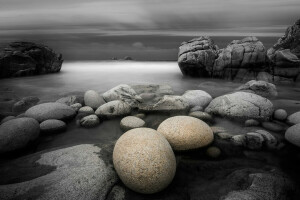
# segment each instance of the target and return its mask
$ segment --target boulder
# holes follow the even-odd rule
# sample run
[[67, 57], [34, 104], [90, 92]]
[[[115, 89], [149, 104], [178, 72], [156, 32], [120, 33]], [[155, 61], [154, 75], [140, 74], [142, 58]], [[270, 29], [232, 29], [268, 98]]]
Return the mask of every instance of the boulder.
[[278, 109], [274, 111], [274, 116], [273, 114], [274, 118], [274, 119], [282, 121], [286, 120], [286, 119], [288, 115], [286, 111], [287, 110], [282, 109]]
[[178, 59], [178, 64], [183, 75], [194, 76], [207, 76], [211, 74], [212, 74], [215, 59], [217, 56], [217, 52], [218, 48], [214, 43], [214, 42], [210, 37], [206, 36], [202, 36], [198, 38], [195, 38], [187, 42], [183, 42], [179, 48]]
[[200, 148], [209, 145], [213, 141], [214, 137], [213, 132], [209, 126], [204, 122], [196, 118], [187, 116], [176, 116], [167, 119], [160, 124], [157, 130], [159, 133], [163, 134], [170, 144], [174, 150], [187, 150]]
[[192, 108], [196, 106], [200, 106], [200, 107], [204, 108], [210, 103], [212, 99], [211, 95], [210, 95], [206, 92], [202, 90], [187, 90], [182, 96], [186, 99], [190, 106]]
[[72, 107], [77, 113], [81, 107], [82, 109], [82, 104], [78, 103], [77, 103], [70, 105], [71, 109]]
[[75, 146], [49, 151], [44, 151], [29, 155], [25, 157], [18, 158], [10, 163], [0, 166], [1, 183], [0, 188], [0, 199], [74, 199], [83, 199], [87, 200], [100, 199], [105, 199], [113, 186], [119, 181], [117, 175], [114, 170], [111, 159], [113, 147], [107, 147], [104, 145], [83, 144]]
[[46, 120], [51, 119], [63, 120], [63, 121], [71, 119], [75, 116], [76, 112], [70, 107], [64, 104], [58, 103], [44, 103], [32, 107], [25, 112], [25, 116], [33, 118], [40, 122], [42, 122]]
[[120, 122], [120, 126], [123, 131], [127, 131], [135, 128], [140, 128], [145, 126], [145, 121], [137, 117], [131, 116], [126, 116], [128, 117], [124, 117]]
[[65, 122], [64, 122], [60, 120], [52, 119], [48, 119], [50, 120], [43, 121], [40, 125], [40, 129], [42, 133], [47, 133], [45, 134], [52, 133], [59, 133], [65, 131], [67, 127]]
[[0, 153], [4, 153], [16, 150], [23, 148], [38, 137], [40, 132], [40, 129], [39, 124], [35, 119], [29, 118], [16, 118], [18, 119], [13, 119], [1, 124], [0, 129]]
[[139, 110], [142, 112], [184, 112], [188, 110], [189, 106], [188, 101], [187, 103], [186, 99], [181, 96], [165, 95], [164, 97], [160, 99], [157, 103], [153, 104], [139, 104]]
[[78, 113], [82, 113], [90, 115], [88, 114], [94, 114], [95, 113], [93, 109], [94, 108], [92, 108], [88, 106], [83, 106], [85, 107], [81, 107], [78, 111]]
[[216, 59], [214, 63], [213, 70], [213, 75], [219, 77], [234, 79], [238, 79], [245, 80], [256, 77], [254, 72], [265, 71], [266, 55], [266, 51], [264, 45], [255, 37], [247, 37], [241, 40], [235, 40], [230, 43], [227, 47], [219, 51], [218, 57]]
[[260, 120], [268, 120], [272, 116], [273, 112], [273, 104], [267, 99], [255, 94], [243, 92], [235, 92], [235, 93], [223, 95], [212, 100], [208, 107], [204, 111], [208, 113], [225, 117], [232, 119], [241, 120], [253, 119]]
[[104, 93], [103, 92], [103, 97], [106, 102], [108, 102], [116, 100], [121, 100], [129, 104], [130, 106], [135, 107], [136, 107], [138, 103], [142, 101], [141, 97], [133, 90], [133, 88], [128, 85], [124, 84], [121, 84], [111, 89]]
[[159, 192], [168, 186], [171, 182], [175, 175], [176, 167], [176, 159], [171, 147], [167, 140], [159, 133], [153, 129], [145, 128], [137, 128], [126, 132], [117, 140], [113, 153], [113, 160], [114, 166], [120, 178], [125, 185], [134, 191], [140, 193], [149, 194]]
[[297, 112], [292, 114], [288, 116], [287, 121], [288, 123], [293, 125], [298, 124], [300, 123], [300, 111]]
[[84, 104], [84, 97], [82, 96], [77, 95], [73, 95], [71, 96], [63, 97], [57, 100], [56, 102], [59, 103], [65, 104], [69, 106], [74, 105], [72, 104], [76, 104], [78, 103], [82, 105]]
[[93, 90], [89, 90], [85, 92], [84, 97], [84, 101], [85, 105], [90, 107], [94, 109], [96, 109], [105, 103], [104, 99], [98, 94], [99, 93]]
[[118, 100], [114, 100], [116, 101], [111, 101], [107, 103], [104, 104], [98, 108], [95, 112], [95, 113], [97, 116], [102, 117], [111, 118], [120, 116], [129, 115], [131, 112], [131, 107], [128, 103]]
[[284, 35], [279, 39], [275, 45], [268, 50], [267, 55], [270, 62], [271, 67], [272, 71], [272, 75], [288, 78], [296, 79], [300, 72], [300, 18], [294, 25], [288, 27]]
[[92, 114], [94, 115], [89, 115], [84, 117], [80, 119], [80, 125], [83, 127], [87, 128], [91, 128], [96, 126], [100, 124], [100, 121], [98, 117], [97, 116], [97, 115]]
[[20, 113], [25, 112], [25, 111], [33, 106], [34, 106], [41, 100], [37, 97], [33, 96], [28, 96], [30, 97], [25, 97], [21, 99], [21, 100], [17, 102], [13, 105], [12, 110], [15, 113]]
[[287, 129], [285, 133], [285, 139], [291, 143], [299, 147], [300, 147], [300, 124], [295, 124], [297, 125], [294, 125]]
[[278, 95], [276, 87], [274, 84], [263, 81], [260, 81], [252, 80], [248, 82], [236, 89], [236, 91], [240, 91], [252, 93], [259, 95], [263, 97], [269, 98], [273, 98], [277, 96]]
[[9, 44], [0, 52], [0, 78], [4, 78], [8, 77], [19, 76], [33, 75], [51, 73], [60, 72], [63, 61], [61, 54], [56, 54], [53, 50], [48, 47], [44, 45], [27, 42], [14, 42]]

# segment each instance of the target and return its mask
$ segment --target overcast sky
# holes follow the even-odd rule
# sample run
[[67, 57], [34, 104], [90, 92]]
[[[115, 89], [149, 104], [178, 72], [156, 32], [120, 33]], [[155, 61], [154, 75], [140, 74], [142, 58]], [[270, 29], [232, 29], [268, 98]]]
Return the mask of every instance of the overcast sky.
[[181, 39], [189, 39], [193, 37], [202, 35], [219, 36], [234, 36], [238, 39], [243, 36], [252, 35], [260, 37], [277, 37], [283, 34], [287, 26], [291, 25], [299, 18], [300, 0], [46, 0], [0, 0], [0, 44], [15, 40], [25, 40], [46, 43], [56, 50], [62, 52], [69, 60], [73, 57], [80, 57], [88, 59], [106, 59], [110, 57], [128, 55], [146, 60], [148, 55], [153, 56], [159, 55], [163, 59], [173, 58]]

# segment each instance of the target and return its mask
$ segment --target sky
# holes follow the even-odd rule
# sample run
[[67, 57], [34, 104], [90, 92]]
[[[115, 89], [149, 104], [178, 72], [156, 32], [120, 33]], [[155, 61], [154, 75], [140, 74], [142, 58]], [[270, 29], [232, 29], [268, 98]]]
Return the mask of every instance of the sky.
[[125, 56], [130, 56], [138, 60], [173, 60], [177, 58], [178, 47], [182, 41], [188, 40], [203, 35], [210, 35], [220, 47], [224, 47], [234, 39], [240, 39], [249, 35], [257, 36], [268, 48], [283, 34], [287, 26], [291, 25], [299, 18], [300, 0], [0, 0], [0, 42], [1, 46], [12, 41], [31, 41], [46, 44], [56, 51], [61, 52], [66, 60], [88, 60], [109, 59], [113, 57], [123, 58]]

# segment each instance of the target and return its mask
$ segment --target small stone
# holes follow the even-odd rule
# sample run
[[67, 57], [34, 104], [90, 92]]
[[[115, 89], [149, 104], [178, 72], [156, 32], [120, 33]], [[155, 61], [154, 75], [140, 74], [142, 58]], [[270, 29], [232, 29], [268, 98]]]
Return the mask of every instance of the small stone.
[[245, 134], [245, 141], [244, 146], [250, 149], [255, 150], [261, 149], [263, 145], [264, 139], [264, 138], [261, 134], [253, 132], [252, 132]]
[[235, 146], [243, 146], [245, 142], [245, 135], [236, 135], [232, 136], [231, 140], [232, 142]]
[[299, 147], [300, 147], [300, 124], [296, 124], [296, 125], [290, 127], [290, 129], [289, 127], [285, 133], [285, 139], [291, 143]]
[[61, 120], [50, 119], [45, 121], [40, 124], [40, 129], [42, 133], [59, 133], [65, 131], [67, 127], [65, 122], [61, 121]]
[[286, 120], [286, 119], [288, 115], [286, 111], [287, 110], [281, 109], [277, 109], [276, 111], [275, 109], [274, 115], [274, 119], [282, 121]]
[[89, 115], [94, 114], [94, 112], [93, 108], [92, 108], [88, 106], [83, 106], [85, 107], [81, 107], [78, 111], [78, 113], [84, 113]]
[[85, 105], [90, 107], [94, 109], [96, 109], [105, 103], [104, 99], [98, 94], [99, 93], [93, 90], [87, 90], [89, 91], [85, 92], [84, 97], [84, 101]]
[[145, 121], [139, 118], [132, 116], [128, 116], [124, 118], [123, 118], [120, 123], [120, 126], [123, 131], [127, 131], [131, 129], [144, 127], [145, 125]]
[[197, 111], [189, 113], [189, 116], [194, 117], [206, 122], [213, 122], [213, 119], [211, 115], [205, 112]]
[[260, 122], [254, 119], [250, 119], [245, 121], [245, 126], [248, 127], [253, 126], [257, 126], [261, 123]]
[[82, 109], [82, 104], [78, 103], [74, 103], [76, 104], [73, 104], [69, 107], [73, 108], [77, 113], [81, 107]]
[[192, 112], [199, 111], [203, 111], [204, 110], [203, 107], [199, 106], [195, 106], [190, 109], [190, 114]]
[[91, 128], [96, 126], [100, 124], [100, 122], [99, 118], [95, 115], [88, 115], [90, 116], [83, 117], [80, 121], [80, 125], [83, 127], [87, 128]]
[[209, 147], [206, 152], [207, 155], [212, 158], [218, 158], [221, 154], [221, 150], [217, 147], [211, 146], [213, 147]]
[[143, 119], [147, 116], [143, 113], [139, 113], [133, 116], [137, 117], [141, 119]]
[[275, 149], [277, 144], [277, 139], [270, 133], [264, 130], [257, 130], [254, 132], [261, 134], [263, 136], [267, 147], [271, 149]]
[[262, 127], [263, 127], [268, 130], [275, 132], [280, 132], [284, 130], [284, 129], [281, 125], [271, 122], [262, 122]]
[[293, 125], [298, 124], [300, 123], [300, 111], [297, 111], [299, 112], [294, 113], [289, 116], [288, 115], [287, 121], [288, 123]]

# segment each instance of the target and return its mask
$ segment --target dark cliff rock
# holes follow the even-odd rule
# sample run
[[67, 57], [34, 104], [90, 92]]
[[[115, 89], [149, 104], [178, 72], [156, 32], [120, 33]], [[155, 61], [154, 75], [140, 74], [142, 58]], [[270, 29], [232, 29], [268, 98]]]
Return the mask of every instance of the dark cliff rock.
[[0, 78], [20, 76], [35, 75], [42, 74], [59, 72], [61, 68], [63, 61], [61, 54], [57, 54], [50, 48], [44, 45], [27, 42], [12, 42], [0, 52]]

